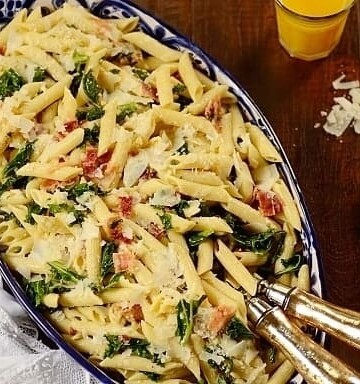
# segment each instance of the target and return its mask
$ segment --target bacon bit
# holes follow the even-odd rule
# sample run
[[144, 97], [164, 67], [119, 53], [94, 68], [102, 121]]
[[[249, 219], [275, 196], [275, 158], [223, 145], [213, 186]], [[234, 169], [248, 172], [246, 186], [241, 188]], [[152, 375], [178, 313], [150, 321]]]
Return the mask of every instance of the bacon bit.
[[4, 56], [6, 51], [6, 47], [2, 46], [0, 46], [0, 55], [3, 56]]
[[270, 191], [263, 191], [257, 188], [254, 192], [255, 196], [255, 198], [259, 203], [259, 210], [262, 215], [268, 217], [273, 216], [279, 214], [282, 210], [282, 204], [280, 200], [276, 194], [274, 192]]
[[143, 174], [140, 176], [140, 180], [149, 180], [153, 178], [157, 177], [157, 171], [150, 167], [147, 167]]
[[77, 128], [78, 128], [79, 124], [78, 120], [71, 120], [73, 121], [69, 121], [64, 124], [64, 128], [67, 133], [71, 133], [73, 131]]
[[223, 329], [231, 318], [232, 318], [235, 312], [235, 309], [231, 307], [224, 305], [218, 305], [213, 311], [211, 315], [207, 326], [209, 330], [215, 333], [217, 333]]
[[121, 244], [122, 243], [126, 244], [130, 244], [133, 242], [133, 238], [130, 238], [125, 235], [122, 228], [122, 219], [118, 219], [113, 221], [109, 224], [109, 235], [112, 240], [117, 244]]
[[113, 260], [115, 272], [116, 273], [127, 271], [129, 271], [134, 268], [136, 259], [134, 254], [128, 250], [125, 249], [113, 254]]
[[121, 216], [128, 218], [131, 216], [133, 205], [133, 200], [132, 196], [120, 196], [119, 199], [119, 211]]
[[224, 112], [222, 106], [220, 98], [216, 98], [214, 99], [209, 101], [209, 102], [205, 108], [205, 110], [204, 114], [207, 119], [215, 122], [215, 124], [219, 123], [222, 116]]
[[157, 89], [153, 86], [149, 84], [143, 83], [142, 86], [142, 93], [144, 97], [149, 97], [153, 99], [153, 100], [157, 100]]
[[69, 333], [72, 337], [73, 336], [77, 334], [77, 330], [71, 327], [69, 329]]
[[86, 149], [85, 159], [82, 163], [83, 172], [84, 176], [90, 178], [94, 178], [96, 173], [96, 170], [99, 166], [103, 171], [105, 167], [106, 169], [106, 165], [109, 161], [112, 155], [112, 151], [107, 151], [106, 153], [99, 157], [97, 155], [97, 148], [92, 146], [88, 146]]
[[88, 177], [93, 178], [95, 175], [96, 168], [98, 167], [97, 160], [97, 149], [94, 147], [87, 147], [86, 150], [85, 160], [82, 163], [83, 172], [85, 177]]
[[99, 165], [101, 165], [109, 162], [111, 158], [112, 154], [112, 152], [114, 151], [110, 150], [108, 151], [99, 157], [97, 159]]
[[151, 222], [147, 227], [146, 230], [153, 236], [157, 239], [159, 240], [160, 239], [164, 236], [165, 232], [165, 230], [155, 223]]
[[134, 320], [138, 323], [145, 319], [142, 311], [142, 308], [140, 304], [134, 304], [130, 309], [131, 316], [132, 316]]

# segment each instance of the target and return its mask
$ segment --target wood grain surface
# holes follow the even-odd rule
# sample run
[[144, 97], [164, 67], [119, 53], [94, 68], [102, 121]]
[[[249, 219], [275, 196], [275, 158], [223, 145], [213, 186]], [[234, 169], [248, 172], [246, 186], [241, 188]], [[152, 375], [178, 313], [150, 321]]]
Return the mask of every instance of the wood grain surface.
[[[317, 234], [321, 249], [328, 300], [339, 305], [360, 311], [360, 203], [359, 195], [360, 177], [360, 137], [349, 128], [341, 138], [328, 135], [320, 128], [314, 128], [314, 124], [323, 122], [320, 111], [329, 111], [334, 95], [330, 83], [341, 73], [345, 73], [348, 79], [360, 79], [360, 4], [356, 5], [350, 15], [341, 43], [328, 58], [314, 62], [305, 62], [290, 58], [278, 43], [273, 0], [135, 0], [134, 2], [169, 24], [201, 47], [231, 73], [247, 90], [273, 126], [288, 156], [304, 194]], [[332, 340], [330, 350], [337, 356], [360, 371], [360, 352], [347, 347], [336, 340]]]

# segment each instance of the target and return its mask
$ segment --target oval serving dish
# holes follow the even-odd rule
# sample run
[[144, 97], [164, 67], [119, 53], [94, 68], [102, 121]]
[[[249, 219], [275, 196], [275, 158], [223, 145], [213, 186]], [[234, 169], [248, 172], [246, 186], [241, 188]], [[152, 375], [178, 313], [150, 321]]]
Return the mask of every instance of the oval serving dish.
[[[312, 292], [319, 296], [323, 296], [323, 287], [320, 255], [313, 227], [301, 192], [288, 160], [272, 128], [259, 109], [246, 92], [227, 71], [222, 68], [198, 47], [163, 23], [131, 3], [126, 1], [103, 1], [79, 0], [78, 3], [82, 6], [88, 8], [96, 15], [105, 18], [139, 16], [142, 30], [168, 46], [190, 52], [193, 56], [197, 66], [207, 74], [210, 78], [228, 86], [238, 99], [240, 107], [247, 119], [260, 127], [281, 155], [284, 161], [277, 166], [282, 177], [287, 184], [298, 206], [302, 223], [301, 239], [303, 244], [303, 253], [307, 258], [311, 273], [311, 286]], [[110, 378], [107, 374], [89, 361], [80, 353], [64, 341], [60, 334], [40, 312], [36, 310], [7, 266], [0, 259], [0, 271], [5, 281], [16, 298], [44, 333], [61, 348], [65, 351], [89, 372], [102, 383], [117, 383], [114, 379]], [[22, 1], [1, 2], [0, 15], [0, 22], [5, 23], [11, 19], [20, 9], [39, 5], [54, 8], [60, 7], [64, 1], [48, 0], [32, 1], [24, 0]], [[325, 334], [318, 332], [315, 337], [317, 342], [324, 343]], [[301, 376], [297, 375], [288, 384], [299, 384], [303, 382]]]

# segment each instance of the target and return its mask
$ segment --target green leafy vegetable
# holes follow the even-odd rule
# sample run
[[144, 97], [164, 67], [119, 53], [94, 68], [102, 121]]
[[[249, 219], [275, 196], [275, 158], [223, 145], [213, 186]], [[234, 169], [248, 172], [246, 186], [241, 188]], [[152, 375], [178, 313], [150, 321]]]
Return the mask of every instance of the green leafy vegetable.
[[31, 202], [27, 207], [27, 216], [26, 214], [25, 222], [26, 222], [32, 225], [35, 224], [35, 221], [33, 217], [32, 218], [32, 214], [35, 214], [40, 215], [44, 211], [43, 208], [34, 202]]
[[45, 279], [40, 279], [42, 280], [30, 281], [25, 281], [25, 293], [27, 296], [36, 307], [40, 307], [43, 298], [48, 292], [48, 285], [45, 281]]
[[288, 259], [281, 259], [281, 262], [284, 267], [284, 269], [279, 271], [275, 274], [275, 277], [278, 277], [282, 275], [287, 273], [298, 272], [302, 265], [306, 264], [306, 257], [300, 254], [295, 254], [295, 255]]
[[40, 67], [36, 67], [34, 70], [33, 78], [32, 81], [35, 82], [40, 82], [44, 80], [45, 79], [45, 75], [46, 71], [45, 69]]
[[205, 240], [209, 237], [214, 234], [214, 231], [212, 229], [208, 229], [200, 232], [195, 232], [191, 233], [189, 237], [187, 238], [187, 242], [190, 247], [196, 247]]
[[174, 85], [173, 90], [172, 88], [173, 92], [173, 93], [178, 95], [182, 93], [186, 90], [186, 86], [185, 85], [181, 83], [176, 83], [178, 84]]
[[76, 202], [76, 198], [82, 196], [84, 193], [89, 192], [93, 192], [98, 195], [101, 196], [105, 194], [100, 188], [96, 185], [85, 183], [77, 183], [68, 188], [66, 188], [62, 189], [68, 193], [68, 199], [70, 199]]
[[20, 189], [25, 188], [26, 185], [28, 181], [28, 177], [24, 177], [10, 176], [10, 177], [6, 179], [3, 183], [0, 183], [0, 196], [5, 192], [11, 189], [15, 189], [19, 188]]
[[124, 275], [121, 271], [120, 273], [117, 273], [112, 276], [107, 284], [104, 288], [109, 288], [117, 286], [119, 282], [123, 276]]
[[164, 214], [158, 214], [158, 215], [160, 218], [165, 230], [168, 230], [172, 228], [171, 215], [167, 213], [162, 213]]
[[236, 317], [234, 315], [228, 323], [225, 329], [225, 334], [229, 336], [232, 339], [238, 342], [242, 341], [240, 340], [252, 339], [254, 336], [250, 330], [244, 326], [240, 320]]
[[64, 212], [71, 213], [75, 216], [75, 221], [69, 225], [77, 224], [81, 224], [84, 221], [85, 217], [84, 211], [76, 210], [74, 206], [64, 203], [61, 204], [49, 204], [49, 210], [50, 214], [54, 215], [57, 213]]
[[53, 279], [61, 283], [68, 283], [68, 282], [76, 284], [78, 281], [83, 279], [83, 277], [72, 271], [62, 264], [61, 262], [57, 261], [51, 261], [53, 262], [48, 262], [48, 263], [51, 268], [52, 275]]
[[11, 96], [22, 87], [25, 83], [25, 80], [13, 69], [11, 68], [1, 74], [0, 79], [0, 99], [4, 101], [5, 97]]
[[143, 339], [133, 338], [124, 340], [121, 336], [113, 335], [105, 335], [108, 342], [105, 352], [104, 357], [113, 357], [115, 354], [124, 352], [127, 349], [131, 349], [132, 355], [141, 357], [153, 360], [153, 356], [148, 349], [148, 347], [150, 344], [147, 340]]
[[161, 376], [162, 375], [153, 372], [139, 371], [145, 375], [151, 380], [156, 382], [160, 380]]
[[112, 242], [108, 242], [102, 247], [101, 254], [101, 276], [103, 277], [110, 272], [113, 268], [113, 253], [114, 253], [116, 249], [116, 245]]
[[176, 153], [180, 155], [185, 155], [189, 153], [188, 144], [185, 142], [181, 147], [177, 149]]
[[191, 300], [188, 302], [183, 299], [180, 300], [176, 306], [177, 310], [177, 323], [176, 336], [179, 336], [181, 344], [186, 344], [192, 332], [193, 328], [194, 320], [193, 320], [201, 303], [205, 299], [205, 295], [198, 300]]
[[125, 119], [129, 117], [133, 114], [138, 110], [137, 104], [133, 102], [125, 104], [124, 104], [118, 107], [117, 115], [116, 118], [116, 122], [121, 125], [122, 124], [124, 123]]
[[4, 169], [3, 174], [5, 177], [16, 176], [16, 171], [26, 164], [30, 159], [31, 156], [33, 152], [33, 143], [28, 142], [23, 148], [21, 148], [11, 161], [8, 163]]
[[139, 78], [140, 80], [144, 81], [150, 74], [147, 70], [140, 68], [135, 67], [135, 68], [132, 69], [133, 74]]
[[116, 353], [120, 353], [124, 351], [126, 348], [124, 349], [125, 344], [124, 343], [119, 336], [115, 335], [105, 335], [105, 339], [106, 338], [108, 343], [106, 349], [105, 348], [104, 358], [109, 358], [113, 357]]
[[[233, 366], [233, 362], [231, 358], [225, 355], [224, 351], [218, 346], [212, 346], [206, 345], [204, 350], [211, 354], [215, 354], [221, 358], [216, 360], [209, 358], [207, 362], [218, 374], [217, 380], [217, 384], [230, 384], [234, 383], [234, 379], [231, 373]], [[218, 362], [219, 359], [222, 362]]]
[[189, 202], [185, 200], [181, 200], [178, 204], [173, 207], [178, 215], [182, 217], [185, 217], [184, 210], [185, 209], [190, 207]]
[[265, 255], [270, 257], [273, 259], [277, 257], [280, 253], [283, 246], [284, 241], [286, 233], [283, 231], [279, 231], [270, 230], [261, 233], [253, 234], [247, 234], [243, 232], [238, 231], [233, 233], [233, 237], [238, 244], [244, 249], [246, 249], [260, 255]]
[[129, 346], [131, 350], [133, 355], [141, 357], [148, 359], [152, 359], [153, 355], [149, 352], [148, 347], [151, 344], [146, 340], [142, 339], [132, 338], [129, 342]]
[[75, 64], [76, 71], [79, 72], [81, 71], [81, 66], [86, 64], [88, 61], [90, 56], [83, 54], [80, 53], [75, 49], [72, 56], [74, 64]]
[[76, 118], [80, 121], [86, 120], [87, 121], [91, 121], [99, 119], [104, 115], [104, 110], [101, 106], [97, 105], [96, 105], [91, 106], [91, 107], [83, 109], [78, 109], [76, 112]]
[[83, 84], [83, 88], [85, 93], [90, 100], [95, 103], [98, 103], [101, 91], [102, 91], [101, 87], [100, 87], [95, 78], [91, 70], [84, 75], [82, 80]]
[[96, 124], [92, 127], [94, 128], [85, 128], [84, 133], [84, 138], [82, 144], [83, 145], [87, 143], [88, 143], [91, 145], [96, 146], [97, 145], [99, 141], [100, 127]]

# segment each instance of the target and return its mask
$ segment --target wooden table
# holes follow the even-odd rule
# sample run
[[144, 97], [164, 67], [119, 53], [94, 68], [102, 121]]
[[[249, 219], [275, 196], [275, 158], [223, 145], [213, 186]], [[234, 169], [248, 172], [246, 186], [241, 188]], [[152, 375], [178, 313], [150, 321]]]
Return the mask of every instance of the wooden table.
[[[147, 9], [188, 37], [205, 50], [234, 75], [247, 90], [271, 123], [278, 135], [294, 169], [305, 197], [318, 237], [322, 254], [328, 300], [339, 305], [360, 311], [360, 166], [360, 137], [350, 129], [339, 139], [328, 135], [320, 128], [315, 129], [313, 124], [323, 121], [319, 111], [328, 110], [332, 104], [333, 93], [331, 83], [341, 72], [347, 73], [348, 79], [360, 79], [360, 3], [353, 9], [340, 45], [329, 58], [315, 62], [304, 62], [290, 58], [278, 44], [273, 0], [134, 0], [137, 4]], [[331, 349], [333, 353], [360, 371], [360, 351], [356, 352], [337, 341], [332, 341]]]

